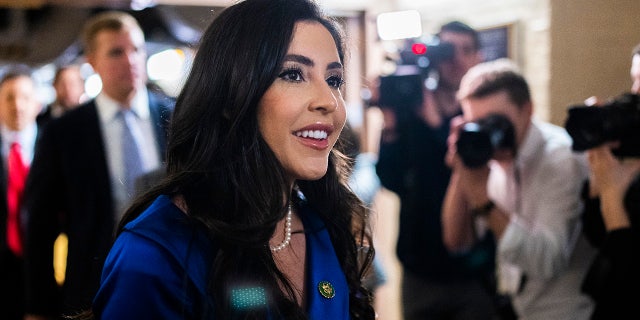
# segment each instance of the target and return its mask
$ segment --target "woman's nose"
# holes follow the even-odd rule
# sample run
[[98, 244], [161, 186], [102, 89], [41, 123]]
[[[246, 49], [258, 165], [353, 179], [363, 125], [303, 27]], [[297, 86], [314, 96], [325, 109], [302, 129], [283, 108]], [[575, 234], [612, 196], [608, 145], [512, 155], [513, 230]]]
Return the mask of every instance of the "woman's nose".
[[339, 91], [331, 87], [324, 81], [318, 81], [318, 84], [314, 84], [314, 93], [315, 97], [310, 107], [315, 110], [321, 110], [325, 112], [331, 112], [335, 111], [338, 106], [339, 95]]

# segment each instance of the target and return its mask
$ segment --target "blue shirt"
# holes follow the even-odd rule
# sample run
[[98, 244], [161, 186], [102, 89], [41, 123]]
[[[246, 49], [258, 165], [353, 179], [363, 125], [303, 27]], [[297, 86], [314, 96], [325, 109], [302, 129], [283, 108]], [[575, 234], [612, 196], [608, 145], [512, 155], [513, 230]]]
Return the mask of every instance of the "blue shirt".
[[[117, 239], [108, 256], [103, 270], [100, 288], [94, 300], [93, 311], [98, 319], [213, 319], [213, 303], [207, 292], [208, 272], [216, 252], [215, 244], [208, 239], [202, 229], [191, 222], [187, 216], [175, 206], [167, 196], [159, 196], [153, 204], [138, 217], [126, 225], [125, 230]], [[302, 205], [300, 216], [305, 227], [307, 263], [307, 312], [310, 319], [349, 319], [349, 295], [347, 283], [323, 222], [312, 210]], [[250, 302], [269, 301], [261, 287], [236, 289], [241, 295], [253, 297]], [[333, 286], [335, 297], [325, 298], [317, 288], [326, 281]]]

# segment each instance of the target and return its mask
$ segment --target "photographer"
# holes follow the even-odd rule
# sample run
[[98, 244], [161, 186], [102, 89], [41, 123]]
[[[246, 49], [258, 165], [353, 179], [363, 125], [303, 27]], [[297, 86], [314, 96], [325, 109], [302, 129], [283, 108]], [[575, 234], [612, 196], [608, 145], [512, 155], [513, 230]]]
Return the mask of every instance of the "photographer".
[[[470, 67], [481, 61], [480, 45], [476, 31], [463, 23], [455, 21], [443, 25], [438, 34], [441, 43], [453, 48], [453, 55], [432, 67], [431, 71], [437, 72], [439, 81], [436, 89], [426, 89], [419, 79], [408, 84], [417, 84], [417, 100], [403, 94], [406, 87], [398, 86], [398, 91], [386, 92], [381, 79], [380, 106], [385, 116], [385, 125], [376, 169], [383, 186], [397, 194], [400, 199], [400, 218], [397, 245], [397, 255], [403, 267], [403, 276], [401, 285], [403, 314], [405, 320], [420, 319], [467, 319], [480, 320], [493, 318], [492, 291], [493, 258], [494, 242], [489, 236], [477, 250], [464, 255], [455, 256], [448, 253], [442, 242], [440, 213], [444, 196], [451, 172], [444, 162], [447, 147], [446, 140], [448, 135], [450, 119], [462, 113], [455, 97], [462, 77]], [[400, 100], [386, 105], [386, 95], [400, 95]]]
[[640, 214], [640, 136], [638, 132], [638, 120], [640, 116], [640, 99], [637, 95], [640, 91], [640, 44], [633, 49], [630, 73], [632, 83], [631, 94], [622, 95], [599, 107], [583, 105], [570, 110], [566, 126], [574, 140], [574, 148], [587, 151], [591, 173], [589, 182], [583, 191], [586, 204], [583, 220], [586, 234], [591, 243], [598, 249], [598, 254], [591, 265], [581, 289], [595, 300], [595, 309], [591, 320], [637, 317], [639, 313], [637, 306], [637, 294], [632, 293], [640, 287], [640, 263], [636, 253], [640, 247], [640, 236], [638, 232], [638, 218]]
[[[638, 314], [637, 303], [639, 298], [634, 293], [640, 286], [640, 265], [637, 253], [640, 247], [637, 219], [639, 212], [638, 207], [638, 193], [640, 185], [640, 158], [620, 160], [612, 154], [610, 145], [603, 145], [587, 151], [591, 170], [590, 185], [591, 200], [587, 206], [584, 217], [585, 225], [592, 241], [599, 249], [598, 255], [591, 266], [583, 284], [583, 291], [591, 296], [597, 304], [591, 319], [607, 319], [629, 317]], [[637, 203], [628, 207], [625, 204], [625, 197], [632, 203]]]
[[586, 160], [571, 151], [571, 140], [565, 129], [533, 119], [533, 107], [527, 82], [511, 62], [504, 60], [481, 64], [469, 70], [462, 81], [458, 96], [461, 103], [465, 123], [479, 123], [497, 115], [508, 120], [513, 128], [511, 146], [494, 151], [489, 162], [471, 167], [466, 166], [458, 142], [464, 133], [460, 129], [463, 121], [458, 121], [452, 131], [447, 159], [453, 170], [442, 213], [444, 242], [452, 252], [465, 252], [486, 232], [493, 234], [497, 240], [497, 270], [499, 290], [510, 296], [518, 317], [524, 319], [588, 319], [593, 309], [593, 302], [580, 291], [581, 282], [594, 253], [581, 234], [580, 216], [582, 209], [580, 190], [587, 177]]

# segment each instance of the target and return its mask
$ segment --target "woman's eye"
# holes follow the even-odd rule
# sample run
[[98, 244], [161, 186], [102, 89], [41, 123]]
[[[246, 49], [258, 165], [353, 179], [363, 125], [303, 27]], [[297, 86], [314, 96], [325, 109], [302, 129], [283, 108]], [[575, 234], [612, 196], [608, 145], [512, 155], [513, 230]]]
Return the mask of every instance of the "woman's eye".
[[331, 76], [326, 80], [329, 86], [333, 87], [334, 88], [339, 88], [344, 84], [344, 80], [342, 77], [338, 76]]
[[284, 71], [278, 76], [284, 80], [294, 82], [299, 82], [303, 80], [302, 74], [301, 70], [295, 69], [289, 69]]

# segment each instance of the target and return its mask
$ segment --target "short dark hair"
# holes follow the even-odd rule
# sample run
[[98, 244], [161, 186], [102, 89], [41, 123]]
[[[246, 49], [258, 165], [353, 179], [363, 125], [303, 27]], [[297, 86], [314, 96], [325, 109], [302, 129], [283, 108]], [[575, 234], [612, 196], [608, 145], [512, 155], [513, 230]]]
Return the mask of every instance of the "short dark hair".
[[480, 49], [481, 45], [478, 32], [474, 29], [468, 25], [460, 21], [455, 20], [444, 24], [440, 28], [440, 32], [439, 30], [438, 35], [440, 35], [445, 32], [464, 34], [469, 36], [473, 39], [474, 47], [476, 51]]
[[56, 70], [53, 81], [54, 86], [58, 81], [59, 81], [62, 74], [64, 72], [67, 70], [71, 70], [74, 69], [79, 71], [80, 70], [80, 66], [75, 64], [69, 64], [67, 65], [62, 65], [57, 67]]
[[499, 92], [506, 92], [510, 100], [519, 107], [520, 107], [531, 101], [530, 90], [527, 82], [513, 62], [507, 59], [500, 59], [492, 61], [486, 62], [473, 66], [462, 79], [460, 89], [458, 93], [458, 99], [463, 100], [473, 98], [483, 98]]
[[24, 77], [28, 78], [32, 80], [33, 80], [32, 75], [32, 70], [29, 66], [23, 65], [15, 65], [10, 67], [9, 67], [8, 71], [5, 72], [0, 79], [0, 87], [6, 83], [6, 82], [17, 78]]

